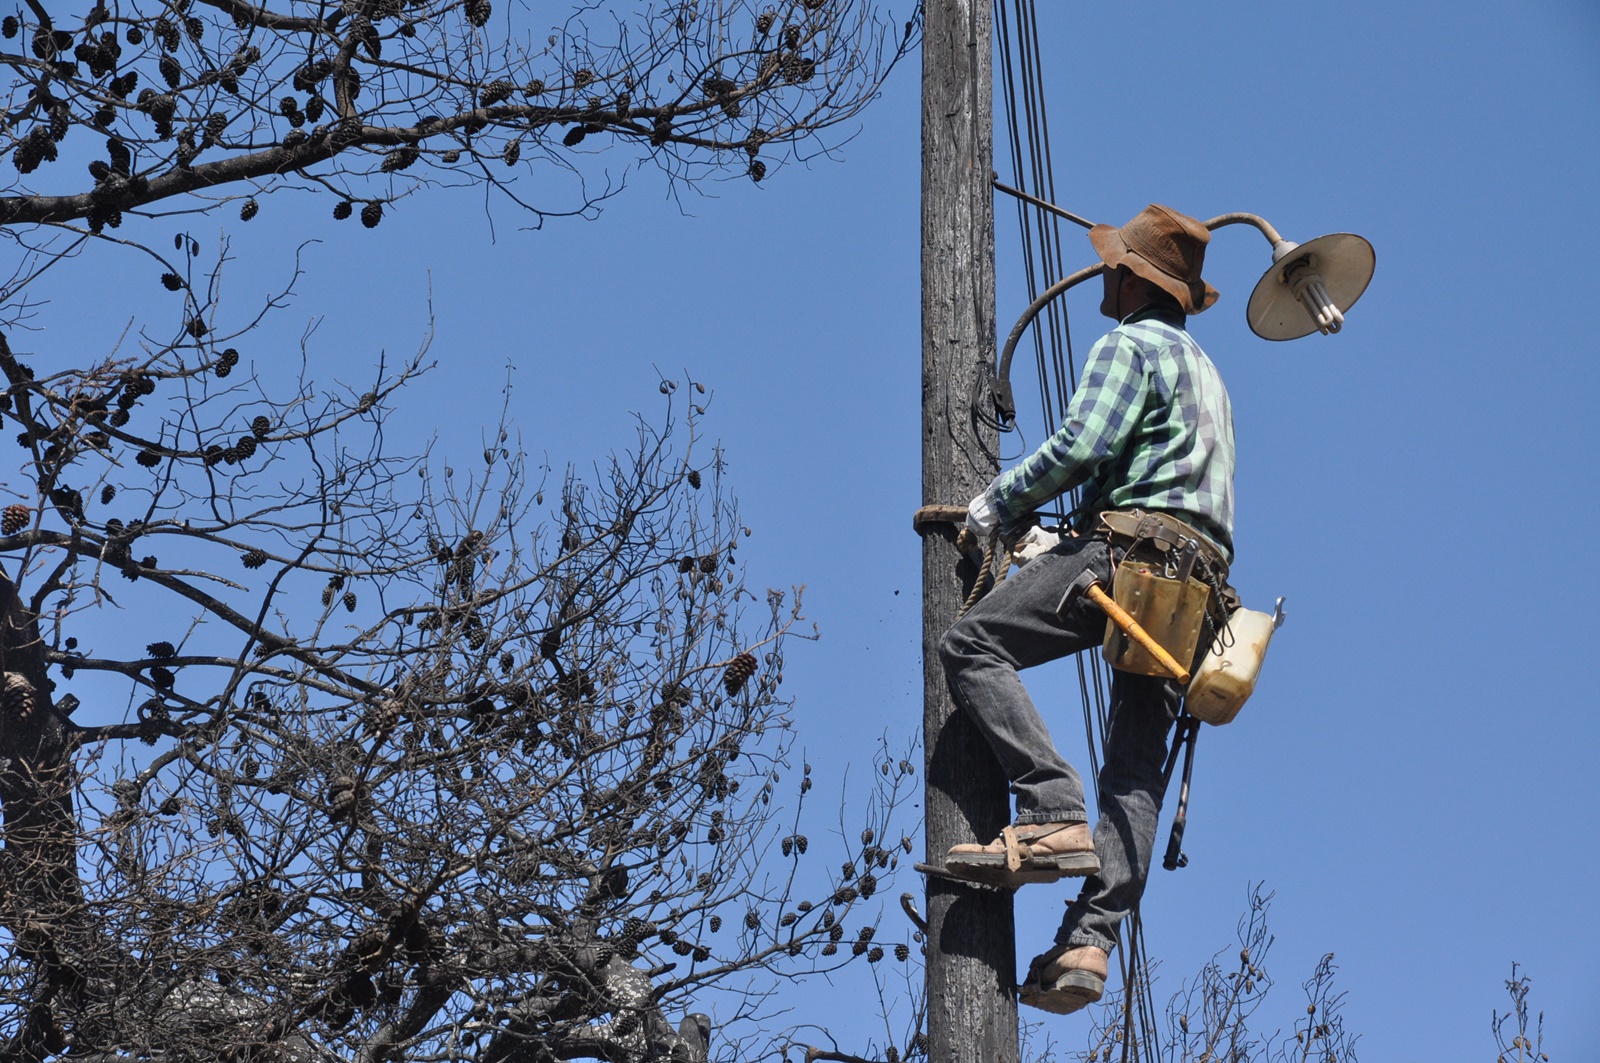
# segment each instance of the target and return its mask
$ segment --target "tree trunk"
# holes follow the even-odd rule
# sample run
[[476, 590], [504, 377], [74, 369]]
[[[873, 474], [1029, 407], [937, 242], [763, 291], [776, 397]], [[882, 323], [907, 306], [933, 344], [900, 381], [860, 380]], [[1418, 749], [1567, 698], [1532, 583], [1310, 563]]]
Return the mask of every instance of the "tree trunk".
[[[923, 43], [922, 366], [923, 504], [963, 504], [985, 486], [996, 472], [996, 434], [976, 424], [970, 410], [975, 383], [993, 362], [995, 351], [992, 174], [992, 83], [990, 6], [983, 0], [927, 0]], [[929, 879], [928, 888], [928, 1037], [932, 1063], [1015, 1063], [1019, 1052], [1014, 989], [1016, 959], [1011, 895]], [[938, 654], [939, 640], [956, 616], [973, 572], [954, 547], [954, 528], [930, 531], [923, 539], [926, 851], [935, 862], [954, 843], [995, 838], [1009, 819], [1007, 782], [980, 735], [952, 702]]]
[[[44, 999], [59, 994], [75, 999], [90, 973], [92, 937], [77, 869], [77, 826], [74, 811], [70, 724], [55, 710], [36, 619], [21, 601], [11, 580], [0, 572], [0, 806], [3, 810], [4, 846], [0, 854], [0, 922], [14, 937], [18, 953], [36, 962], [45, 979]], [[36, 1011], [28, 1024], [7, 1046], [20, 1057], [38, 1056], [52, 1021], [48, 1008]]]

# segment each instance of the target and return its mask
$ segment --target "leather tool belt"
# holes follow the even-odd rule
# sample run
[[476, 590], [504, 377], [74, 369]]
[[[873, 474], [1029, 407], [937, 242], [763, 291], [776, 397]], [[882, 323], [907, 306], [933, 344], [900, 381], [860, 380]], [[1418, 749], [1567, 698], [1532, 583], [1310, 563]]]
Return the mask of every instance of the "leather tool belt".
[[[1193, 556], [1196, 562], [1202, 562], [1225, 580], [1229, 567], [1224, 552], [1213, 540], [1186, 522], [1163, 512], [1132, 509], [1102, 511], [1098, 516], [1099, 531], [1117, 547], [1153, 554], [1155, 558], [1183, 563], [1180, 559], [1190, 543], [1194, 543]], [[1193, 569], [1193, 563], [1187, 563], [1189, 569]]]
[[[1193, 661], [1226, 628], [1228, 615], [1240, 606], [1237, 596], [1226, 582], [1229, 567], [1224, 553], [1212, 539], [1182, 520], [1162, 512], [1134, 509], [1099, 512], [1095, 531], [1123, 555], [1113, 574], [1112, 597], [1179, 662]], [[1164, 668], [1115, 624], [1108, 622], [1102, 650], [1107, 663], [1118, 670], [1147, 675], [1166, 674]]]

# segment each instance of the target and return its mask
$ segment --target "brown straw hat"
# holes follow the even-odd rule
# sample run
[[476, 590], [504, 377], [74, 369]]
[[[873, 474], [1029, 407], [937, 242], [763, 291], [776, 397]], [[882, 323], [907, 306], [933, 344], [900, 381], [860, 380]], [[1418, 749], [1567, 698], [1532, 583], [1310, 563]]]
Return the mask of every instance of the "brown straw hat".
[[1127, 266], [1133, 273], [1165, 290], [1176, 298], [1186, 313], [1195, 314], [1208, 308], [1218, 299], [1218, 292], [1201, 278], [1204, 252], [1211, 235], [1196, 219], [1161, 205], [1152, 204], [1119, 229], [1105, 224], [1093, 226], [1088, 235], [1098, 255], [1109, 267]]

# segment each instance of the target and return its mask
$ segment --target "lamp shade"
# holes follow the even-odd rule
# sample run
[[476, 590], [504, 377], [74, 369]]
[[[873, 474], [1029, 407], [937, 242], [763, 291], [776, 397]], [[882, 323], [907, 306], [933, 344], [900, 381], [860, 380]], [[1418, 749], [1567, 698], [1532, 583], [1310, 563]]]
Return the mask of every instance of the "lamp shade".
[[1349, 233], [1334, 233], [1297, 245], [1284, 241], [1274, 250], [1274, 263], [1257, 284], [1247, 305], [1247, 319], [1251, 329], [1263, 339], [1279, 341], [1295, 339], [1320, 330], [1303, 301], [1295, 282], [1309, 273], [1319, 275], [1328, 297], [1341, 314], [1353, 306], [1365, 291], [1375, 271], [1375, 253], [1370, 243], [1361, 236]]

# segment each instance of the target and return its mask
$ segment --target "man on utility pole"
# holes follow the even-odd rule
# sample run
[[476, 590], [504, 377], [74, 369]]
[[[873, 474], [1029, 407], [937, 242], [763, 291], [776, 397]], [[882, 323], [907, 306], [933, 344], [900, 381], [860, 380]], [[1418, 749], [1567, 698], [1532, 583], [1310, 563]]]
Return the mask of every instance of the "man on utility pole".
[[1183, 665], [1210, 646], [1235, 601], [1225, 583], [1232, 550], [1234, 444], [1228, 395], [1214, 366], [1186, 330], [1187, 317], [1211, 306], [1218, 293], [1200, 277], [1209, 231], [1193, 218], [1154, 204], [1120, 229], [1098, 225], [1088, 235], [1106, 265], [1101, 312], [1119, 324], [1092, 349], [1060, 430], [1023, 463], [993, 480], [969, 505], [968, 526], [981, 541], [1013, 541], [1036, 509], [1079, 485], [1086, 488], [1073, 531], [983, 598], [945, 634], [939, 649], [956, 700], [996, 756], [1017, 799], [1017, 816], [993, 843], [952, 845], [944, 866], [952, 874], [1003, 886], [1087, 875], [1050, 949], [1034, 960], [1021, 991], [1021, 1002], [1063, 1014], [1100, 998], [1119, 925], [1143, 894], [1162, 800], [1168, 732], [1178, 715], [1184, 687], [1115, 636], [1105, 642], [1114, 672], [1106, 760], [1100, 779], [1100, 822], [1090, 836], [1082, 779], [1058, 752], [1016, 672], [1102, 643], [1107, 618], [1084, 594], [1094, 584], [1111, 588], [1139, 624], [1187, 633], [1172, 651]]

